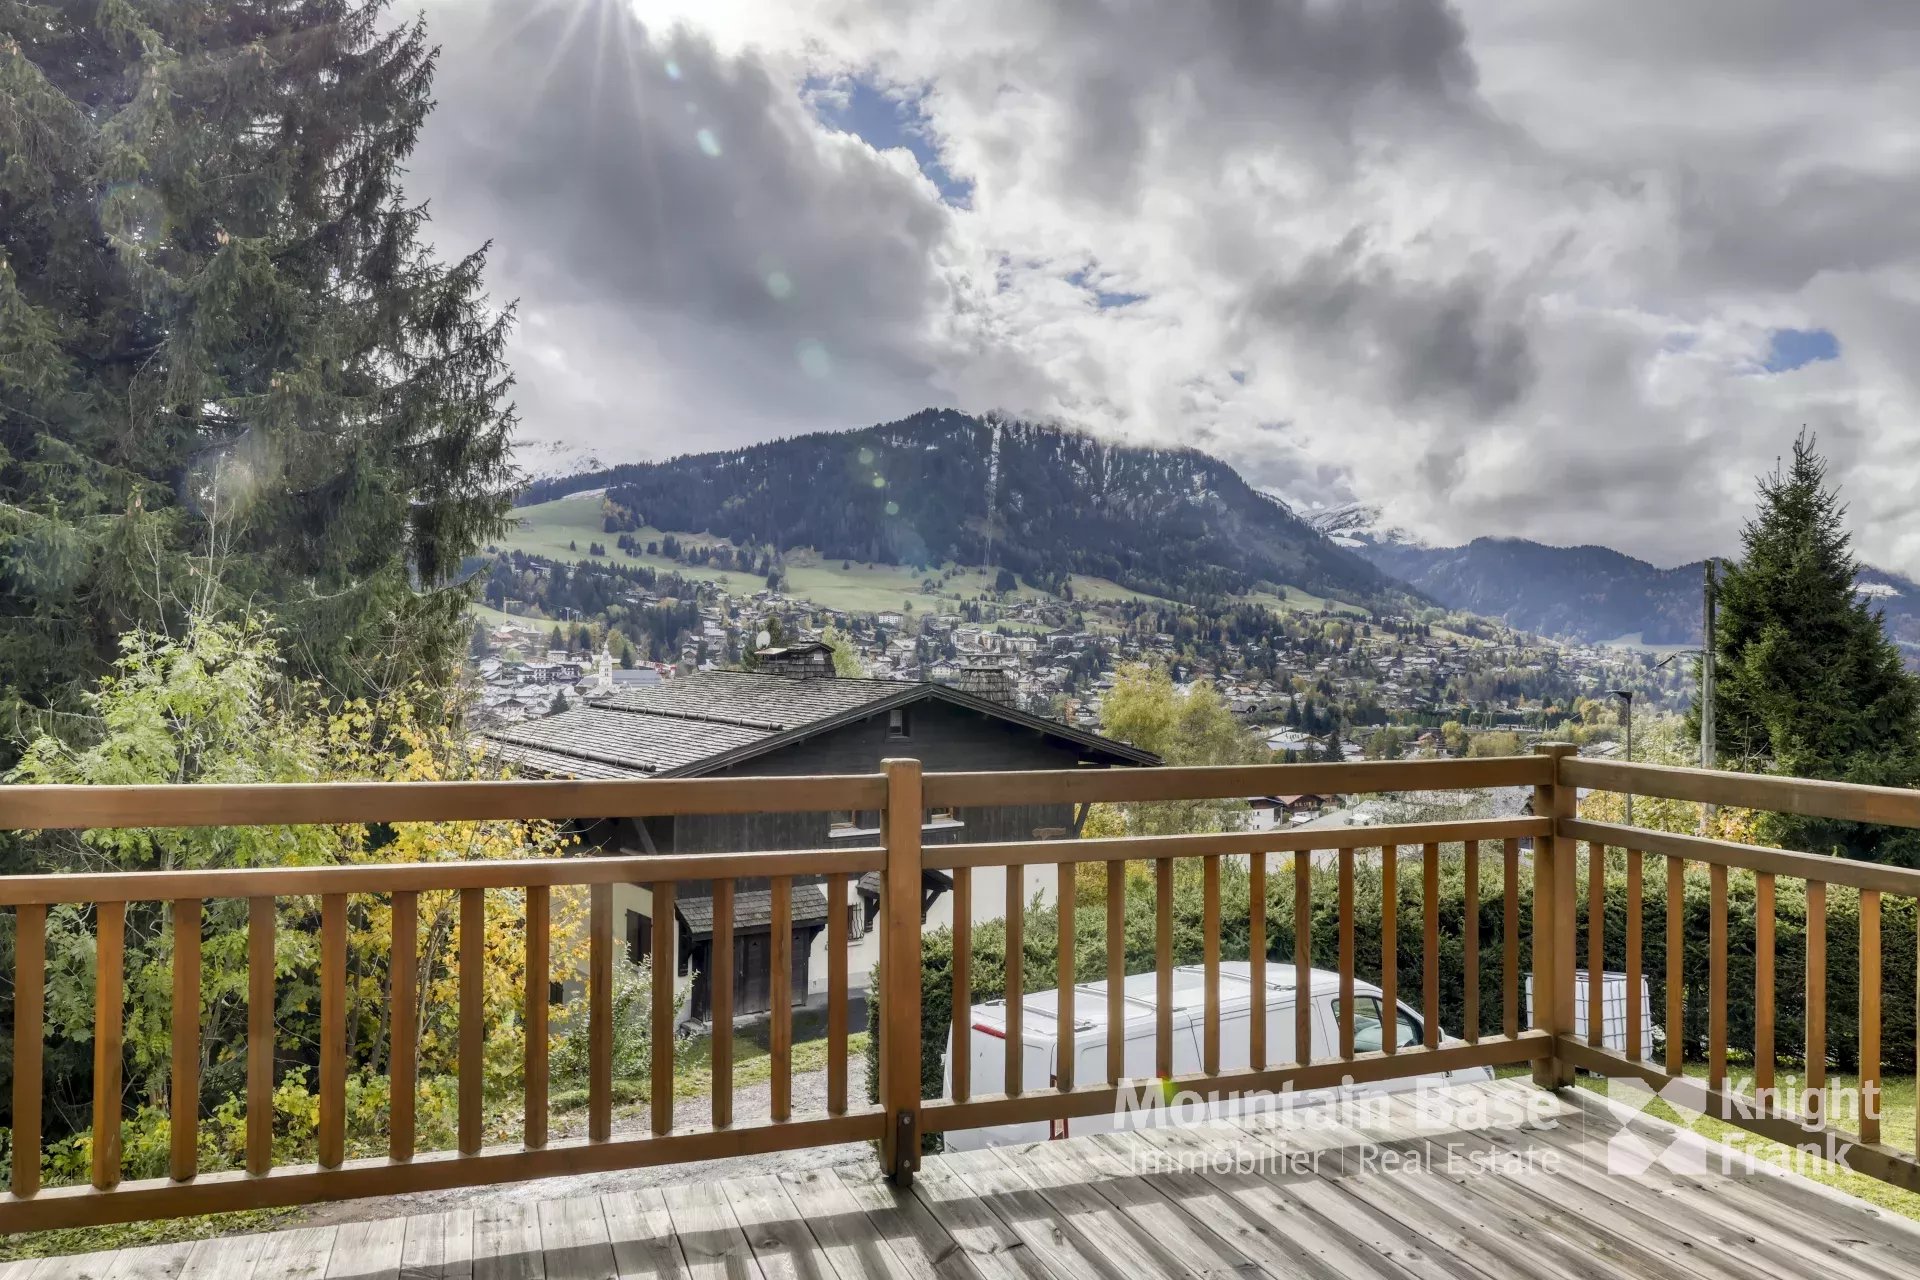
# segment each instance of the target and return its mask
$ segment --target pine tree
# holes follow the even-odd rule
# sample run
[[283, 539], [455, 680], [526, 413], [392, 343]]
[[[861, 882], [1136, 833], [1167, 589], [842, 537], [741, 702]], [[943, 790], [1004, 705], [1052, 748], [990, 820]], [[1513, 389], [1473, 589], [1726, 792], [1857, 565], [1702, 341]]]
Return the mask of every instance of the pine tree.
[[[1856, 569], [1837, 492], [1826, 485], [1826, 465], [1805, 433], [1795, 441], [1791, 465], [1759, 479], [1760, 509], [1743, 529], [1743, 559], [1723, 569], [1716, 629], [1716, 747], [1724, 765], [1820, 779], [1909, 787], [1920, 781], [1920, 681], [1905, 669], [1896, 646], [1885, 636], [1880, 615], [1854, 589]], [[1762, 833], [1790, 847], [1920, 866], [1920, 835], [1889, 828], [1783, 816]]]
[[491, 307], [482, 292], [483, 249], [445, 266], [421, 242], [426, 211], [403, 198], [399, 168], [428, 112], [435, 55], [422, 26], [383, 23], [386, 0], [240, 0], [219, 4], [0, 0], [0, 436], [0, 724], [1, 739], [34, 707], [72, 708], [131, 628], [176, 628], [186, 615], [243, 603], [276, 614], [294, 675], [317, 675], [337, 694], [445, 675], [466, 644], [465, 590], [451, 584], [464, 554], [503, 532], [511, 487], [509, 379], [502, 358], [512, 312]]

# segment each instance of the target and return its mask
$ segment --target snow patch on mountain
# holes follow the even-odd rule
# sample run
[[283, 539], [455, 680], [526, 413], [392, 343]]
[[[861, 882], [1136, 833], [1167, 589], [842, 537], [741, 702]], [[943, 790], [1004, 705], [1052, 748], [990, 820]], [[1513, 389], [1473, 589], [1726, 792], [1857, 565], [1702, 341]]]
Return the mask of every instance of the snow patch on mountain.
[[529, 482], [586, 474], [605, 470], [607, 466], [595, 450], [559, 441], [528, 441], [518, 444], [515, 453], [516, 460]]
[[1361, 501], [1297, 512], [1307, 523], [1336, 544], [1351, 549], [1389, 545], [1420, 547], [1428, 546], [1428, 542], [1406, 528], [1386, 523], [1382, 506]]

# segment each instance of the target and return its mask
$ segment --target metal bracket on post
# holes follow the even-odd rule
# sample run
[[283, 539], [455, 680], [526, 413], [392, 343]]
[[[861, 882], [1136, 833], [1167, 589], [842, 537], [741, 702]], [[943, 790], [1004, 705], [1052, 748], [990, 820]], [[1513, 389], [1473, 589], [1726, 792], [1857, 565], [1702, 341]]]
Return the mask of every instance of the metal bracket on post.
[[895, 1130], [895, 1166], [889, 1171], [895, 1185], [903, 1189], [911, 1186], [913, 1173], [918, 1164], [919, 1146], [915, 1113], [909, 1110], [902, 1110], [897, 1114]]

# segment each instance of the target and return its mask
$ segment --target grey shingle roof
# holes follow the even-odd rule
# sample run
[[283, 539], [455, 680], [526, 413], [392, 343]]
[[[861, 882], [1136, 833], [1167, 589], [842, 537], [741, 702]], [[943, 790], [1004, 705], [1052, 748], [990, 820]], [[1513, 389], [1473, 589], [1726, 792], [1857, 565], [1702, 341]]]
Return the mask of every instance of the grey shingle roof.
[[739, 671], [713, 671], [698, 673], [654, 686], [622, 691], [601, 705], [615, 709], [719, 721], [771, 731], [786, 730], [849, 712], [874, 701], [901, 694], [906, 682], [858, 678], [800, 679]]
[[[771, 890], [737, 891], [734, 895], [733, 919], [735, 931], [770, 928], [772, 920]], [[819, 886], [802, 884], [791, 887], [790, 920], [795, 925], [823, 922], [827, 919], [828, 902], [825, 893]], [[676, 910], [687, 926], [690, 938], [710, 937], [713, 930], [714, 913], [712, 897], [678, 897], [675, 903]]]
[[[566, 771], [576, 776], [601, 776], [550, 758], [557, 755], [587, 766], [613, 766], [625, 771], [615, 776], [641, 776], [675, 768], [761, 740], [778, 729], [677, 716], [659, 716], [623, 706], [630, 695], [620, 695], [601, 703], [575, 708], [554, 716], [523, 722], [491, 731], [487, 737], [503, 748], [495, 753], [514, 759], [512, 748], [530, 748], [549, 758], [539, 762], [523, 758], [521, 762], [542, 772]], [[699, 683], [699, 677], [689, 677], [687, 683]]]
[[798, 678], [756, 672], [714, 671], [691, 674], [656, 686], [626, 689], [581, 708], [488, 731], [485, 746], [490, 755], [548, 777], [619, 778], [693, 774], [754, 756], [812, 731], [927, 697], [939, 697], [1079, 743], [1111, 761], [1148, 765], [1160, 763], [1156, 756], [1088, 732], [998, 706], [959, 691], [920, 682], [857, 678]]

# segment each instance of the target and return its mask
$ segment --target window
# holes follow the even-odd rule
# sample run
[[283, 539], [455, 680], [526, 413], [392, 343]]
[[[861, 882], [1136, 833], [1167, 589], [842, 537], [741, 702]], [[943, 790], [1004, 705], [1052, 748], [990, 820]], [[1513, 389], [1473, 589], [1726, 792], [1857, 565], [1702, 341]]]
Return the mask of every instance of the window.
[[888, 730], [887, 735], [889, 739], [906, 739], [910, 737], [910, 722], [907, 708], [894, 708], [889, 713]]
[[626, 914], [625, 942], [629, 961], [637, 966], [650, 956], [652, 939], [652, 923], [650, 918], [636, 911], [628, 910]]
[[[1371, 995], [1355, 996], [1354, 1006], [1354, 1049], [1356, 1053], [1377, 1052], [1383, 1048], [1383, 1009], [1379, 997]], [[1396, 1006], [1396, 1047], [1418, 1046], [1422, 1040], [1422, 1027], [1419, 1019], [1404, 1008]], [[1336, 998], [1332, 1005], [1336, 1026], [1341, 1018], [1341, 1002]]]

